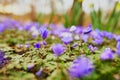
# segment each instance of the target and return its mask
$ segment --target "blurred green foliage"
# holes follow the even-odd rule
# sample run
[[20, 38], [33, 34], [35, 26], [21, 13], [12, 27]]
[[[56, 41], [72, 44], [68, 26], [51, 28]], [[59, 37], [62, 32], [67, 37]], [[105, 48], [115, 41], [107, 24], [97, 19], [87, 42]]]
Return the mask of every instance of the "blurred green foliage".
[[[105, 16], [104, 19], [102, 19], [103, 16], [102, 15], [103, 13], [105, 14], [104, 12], [102, 12], [102, 10], [100, 9], [98, 11], [96, 11], [93, 9], [93, 11], [91, 12], [91, 21], [92, 21], [92, 24], [94, 29], [97, 29], [97, 28], [101, 30], [105, 30], [110, 32], [114, 32], [116, 30], [118, 23], [120, 22], [119, 20], [120, 20], [120, 10], [119, 11], [116, 10], [117, 8], [116, 8], [117, 4], [119, 4], [117, 1], [113, 9], [111, 12], [110, 16], [107, 15]], [[94, 6], [94, 5], [93, 6]], [[107, 14], [107, 13], [106, 14]]]
[[72, 25], [77, 25], [81, 22], [83, 21], [79, 19], [82, 19], [82, 3], [80, 3], [77, 1], [75, 1], [73, 5], [73, 9], [72, 7], [71, 12], [69, 16], [67, 12], [64, 16], [65, 21], [64, 26], [66, 27], [70, 27]]

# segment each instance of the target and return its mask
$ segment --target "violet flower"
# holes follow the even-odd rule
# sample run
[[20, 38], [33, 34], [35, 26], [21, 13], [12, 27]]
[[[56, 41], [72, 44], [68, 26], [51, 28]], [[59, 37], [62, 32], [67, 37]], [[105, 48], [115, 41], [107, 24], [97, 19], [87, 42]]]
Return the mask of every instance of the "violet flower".
[[89, 25], [88, 26], [86, 29], [84, 29], [83, 33], [86, 34], [87, 34], [91, 32], [92, 32], [92, 25], [91, 24]]
[[25, 45], [26, 48], [29, 48], [30, 46], [29, 42], [28, 44], [27, 42]]
[[85, 42], [87, 42], [88, 41], [88, 37], [90, 37], [86, 34], [82, 34], [84, 35], [81, 35], [82, 40]]
[[5, 56], [4, 52], [0, 50], [0, 68], [2, 68], [4, 64], [8, 63], [7, 62], [7, 59], [3, 56]]
[[78, 45], [78, 43], [74, 43], [72, 46], [72, 48], [76, 48]]
[[120, 41], [118, 41], [117, 44], [116, 48], [117, 48], [116, 54], [117, 53], [120, 57]]
[[29, 66], [28, 64], [27, 71], [30, 71], [35, 65], [34, 64], [30, 64]]
[[100, 59], [103, 60], [110, 60], [114, 58], [114, 54], [110, 48], [106, 48], [100, 56]]
[[118, 48], [120, 51], [120, 41], [118, 41], [117, 44], [116, 48], [117, 46], [117, 50]]
[[93, 44], [94, 43], [98, 45], [103, 43], [103, 38], [99, 36], [100, 37], [98, 37], [93, 40]]
[[88, 47], [91, 52], [95, 52], [98, 48], [91, 45], [88, 46]]
[[65, 43], [63, 44], [69, 45], [67, 44], [71, 44], [69, 43], [74, 40], [73, 39], [72, 37], [63, 37], [61, 40]]
[[114, 37], [116, 41], [120, 41], [120, 36], [114, 35]]
[[45, 39], [46, 39], [48, 35], [48, 31], [46, 27], [41, 27], [39, 30], [42, 38]]
[[4, 52], [0, 51], [0, 61], [4, 59]]
[[34, 48], [38, 48], [37, 49], [41, 48], [41, 46], [40, 42], [36, 42], [38, 43], [34, 43]]
[[85, 56], [81, 56], [79, 57], [72, 62], [74, 63], [70, 66], [68, 71], [70, 75], [74, 78], [81, 78], [85, 76], [89, 75], [93, 72], [94, 68], [94, 66], [92, 62], [86, 57]]
[[55, 56], [57, 57], [64, 53], [65, 51], [65, 47], [61, 44], [55, 44], [52, 46], [52, 50]]
[[40, 69], [34, 74], [38, 77], [42, 74], [42, 69]]
[[108, 32], [107, 31], [106, 36], [108, 39], [113, 39], [114, 37], [112, 33]]
[[3, 32], [5, 28], [4, 24], [0, 24], [0, 33], [2, 33]]
[[43, 45], [47, 45], [47, 42], [46, 41], [42, 41], [41, 44]]

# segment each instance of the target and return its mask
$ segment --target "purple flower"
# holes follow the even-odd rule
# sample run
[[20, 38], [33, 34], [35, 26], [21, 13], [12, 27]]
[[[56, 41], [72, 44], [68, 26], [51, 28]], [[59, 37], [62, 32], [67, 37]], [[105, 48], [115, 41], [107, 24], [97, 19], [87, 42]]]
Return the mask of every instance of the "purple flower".
[[88, 41], [88, 37], [90, 37], [86, 34], [82, 35], [81, 36], [82, 40], [85, 42], [87, 42]]
[[48, 31], [46, 27], [42, 26], [40, 29], [41, 37], [44, 39], [46, 39], [48, 35]]
[[114, 54], [110, 48], [106, 48], [100, 56], [100, 59], [103, 60], [110, 60], [114, 58]]
[[117, 46], [116, 46], [119, 51], [120, 49], [120, 41], [118, 41], [117, 44]]
[[4, 59], [4, 52], [0, 51], [0, 61]]
[[42, 41], [41, 44], [43, 45], [47, 45], [47, 42], [46, 41]]
[[78, 34], [82, 34], [83, 32], [83, 27], [81, 26], [77, 26], [79, 27], [76, 27], [75, 33]]
[[120, 50], [117, 49], [116, 52], [120, 58]]
[[95, 47], [91, 46], [93, 45], [89, 45], [88, 48], [89, 48], [91, 52], [94, 52], [99, 48]]
[[105, 36], [105, 32], [104, 35], [102, 34], [101, 33], [99, 29], [95, 29], [97, 30], [93, 30], [90, 34], [91, 35], [93, 39], [100, 38], [101, 36], [101, 39], [103, 35], [104, 37]]
[[115, 41], [120, 41], [120, 36], [114, 35], [114, 38], [117, 40]]
[[40, 69], [34, 74], [38, 77], [42, 74], [42, 69]]
[[78, 43], [74, 43], [72, 47], [72, 48], [76, 48], [78, 45]]
[[4, 24], [0, 24], [0, 33], [2, 33], [3, 32], [5, 28]]
[[29, 42], [28, 44], [27, 42], [25, 45], [26, 48], [29, 48], [30, 46]]
[[35, 65], [34, 64], [30, 64], [29, 66], [28, 64], [27, 71], [30, 71]]
[[65, 49], [65, 47], [61, 44], [55, 44], [52, 46], [52, 50], [55, 56], [57, 57], [64, 53]]
[[107, 31], [106, 36], [108, 39], [113, 39], [114, 37], [112, 33], [108, 32]]
[[79, 57], [72, 62], [74, 63], [70, 66], [68, 71], [73, 78], [79, 78], [89, 75], [93, 72], [94, 68], [94, 66], [92, 62], [86, 57], [85, 56], [81, 56]]
[[18, 48], [23, 48], [23, 44], [18, 44]]
[[38, 48], [37, 49], [41, 48], [41, 46], [40, 42], [38, 42], [34, 44], [34, 48]]
[[61, 40], [65, 43], [63, 44], [69, 45], [67, 44], [71, 44], [69, 43], [74, 40], [73, 39], [72, 37], [63, 37]]
[[83, 33], [86, 34], [87, 34], [91, 32], [92, 32], [92, 25], [91, 24], [89, 25], [88, 26], [86, 29], [84, 29]]
[[117, 53], [120, 57], [120, 41], [118, 41], [117, 44], [116, 48], [117, 48], [116, 54]]
[[27, 23], [25, 24], [24, 25], [24, 30], [26, 30], [26, 31], [30, 30], [30, 29], [33, 25], [31, 23]]
[[4, 64], [8, 63], [7, 62], [7, 59], [3, 56], [5, 55], [3, 51], [0, 50], [0, 68], [2, 68]]
[[93, 43], [98, 44], [96, 45], [101, 44], [103, 43], [103, 38], [99, 36], [100, 37], [95, 38], [93, 41]]

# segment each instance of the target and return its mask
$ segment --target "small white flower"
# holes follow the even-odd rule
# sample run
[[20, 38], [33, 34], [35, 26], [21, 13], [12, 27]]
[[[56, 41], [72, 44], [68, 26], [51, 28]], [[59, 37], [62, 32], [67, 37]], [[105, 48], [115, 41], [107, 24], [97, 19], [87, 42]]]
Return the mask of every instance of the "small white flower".
[[74, 26], [71, 26], [70, 31], [71, 32], [72, 32], [76, 30], [76, 26], [72, 25]]
[[52, 39], [55, 39], [55, 36], [51, 36]]
[[38, 36], [39, 35], [39, 31], [38, 30], [35, 26], [33, 26], [30, 28], [30, 32], [32, 32], [32, 36]]
[[34, 31], [33, 33], [32, 31], [32, 36], [38, 36], [39, 34], [39, 32], [38, 31]]
[[61, 33], [60, 37], [72, 37], [72, 33], [68, 32], [65, 32]]
[[80, 36], [79, 35], [75, 35], [74, 38], [75, 40], [79, 40], [80, 38]]

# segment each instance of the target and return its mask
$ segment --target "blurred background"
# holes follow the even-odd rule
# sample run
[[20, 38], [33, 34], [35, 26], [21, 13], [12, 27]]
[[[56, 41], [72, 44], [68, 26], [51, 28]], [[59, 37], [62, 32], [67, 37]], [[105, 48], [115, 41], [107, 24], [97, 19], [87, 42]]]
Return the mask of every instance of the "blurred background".
[[16, 20], [25, 21], [36, 21], [40, 23], [41, 24], [52, 24], [50, 23], [58, 24], [62, 24], [66, 27], [69, 27], [73, 25], [82, 26], [87, 26], [88, 24], [92, 24], [94, 29], [99, 28], [97, 29], [104, 30], [114, 32], [115, 29], [119, 29], [120, 23], [120, 1], [118, 0], [0, 0], [0, 19], [6, 18], [7, 17], [12, 18]]

